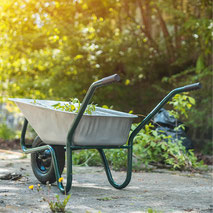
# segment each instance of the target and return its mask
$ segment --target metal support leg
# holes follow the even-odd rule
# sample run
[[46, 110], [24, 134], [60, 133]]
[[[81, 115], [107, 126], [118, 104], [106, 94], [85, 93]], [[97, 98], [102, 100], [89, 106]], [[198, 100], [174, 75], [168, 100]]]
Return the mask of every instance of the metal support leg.
[[109, 167], [108, 161], [103, 150], [104, 149], [98, 149], [99, 152], [103, 162], [106, 174], [109, 182], [114, 188], [119, 189], [125, 188], [129, 183], [131, 179], [132, 171], [132, 145], [129, 149], [128, 147], [128, 154], [127, 169], [127, 173], [125, 181], [121, 184], [117, 184], [114, 180], [112, 176], [111, 171]]
[[66, 194], [70, 191], [72, 184], [72, 149], [69, 147], [68, 146], [66, 151], [67, 161], [67, 181], [65, 191], [66, 189]]

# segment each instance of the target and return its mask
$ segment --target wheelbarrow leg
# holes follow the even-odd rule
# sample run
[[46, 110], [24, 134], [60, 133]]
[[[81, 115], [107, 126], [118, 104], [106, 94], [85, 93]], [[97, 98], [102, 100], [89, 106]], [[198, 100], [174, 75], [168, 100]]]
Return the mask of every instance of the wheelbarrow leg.
[[57, 178], [57, 184], [60, 191], [64, 194], [68, 194], [71, 189], [72, 185], [72, 149], [71, 147], [67, 147], [66, 151], [67, 163], [67, 173], [66, 177], [67, 181], [66, 182], [66, 186], [64, 187], [62, 183], [63, 182], [59, 182], [59, 178], [61, 177], [59, 173], [58, 172], [57, 173], [58, 169], [57, 161], [53, 161], [55, 170], [55, 174]]
[[72, 149], [69, 147], [67, 147], [66, 155], [67, 157], [67, 181], [65, 189], [65, 190], [67, 194], [70, 190], [72, 185]]
[[55, 173], [57, 180], [57, 184], [60, 191], [64, 194], [68, 194], [71, 189], [72, 185], [72, 149], [71, 147], [67, 147], [66, 151], [67, 163], [67, 173], [66, 177], [67, 181], [66, 182], [66, 186], [64, 187], [62, 182], [59, 182], [60, 177], [61, 177], [58, 171], [58, 167], [57, 160], [55, 160], [53, 161], [54, 165]]
[[103, 162], [106, 174], [109, 182], [114, 188], [119, 189], [125, 188], [129, 183], [131, 179], [132, 171], [132, 146], [128, 148], [128, 155], [127, 168], [127, 172], [125, 181], [121, 184], [117, 184], [114, 180], [112, 176], [111, 171], [109, 167], [108, 161], [103, 150], [104, 149], [98, 149], [99, 152]]

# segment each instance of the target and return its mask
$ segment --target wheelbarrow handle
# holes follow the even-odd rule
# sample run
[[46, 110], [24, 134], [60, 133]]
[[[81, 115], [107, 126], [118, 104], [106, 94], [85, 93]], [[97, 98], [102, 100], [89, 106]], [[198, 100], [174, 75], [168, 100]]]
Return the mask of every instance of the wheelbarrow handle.
[[114, 75], [109, 76], [101, 79], [93, 83], [94, 86], [102, 86], [115, 82], [119, 82], [120, 80], [120, 76], [118, 74], [114, 74]]
[[193, 84], [187, 85], [183, 87], [183, 90], [186, 92], [199, 89], [202, 88], [202, 84], [200, 83], [195, 83]]
[[77, 127], [83, 115], [84, 111], [85, 111], [88, 104], [92, 97], [94, 92], [95, 92], [96, 88], [98, 88], [109, 84], [114, 82], [118, 82], [120, 80], [120, 76], [118, 74], [114, 74], [114, 75], [109, 76], [101, 79], [91, 84], [91, 85], [88, 90], [86, 95], [85, 96], [83, 100], [80, 108], [77, 115], [76, 116], [72, 124], [68, 133], [67, 140], [67, 147], [69, 147], [71, 145], [73, 138], [75, 130]]
[[193, 83], [195, 84], [188, 85], [181, 87], [177, 88], [173, 90], [165, 97], [163, 99], [146, 117], [143, 120], [131, 134], [129, 138], [129, 144], [133, 143], [133, 140], [134, 138], [137, 134], [144, 126], [150, 122], [150, 121], [159, 111], [171, 98], [177, 94], [184, 92], [187, 92], [192, 90], [196, 90], [201, 88], [201, 83]]

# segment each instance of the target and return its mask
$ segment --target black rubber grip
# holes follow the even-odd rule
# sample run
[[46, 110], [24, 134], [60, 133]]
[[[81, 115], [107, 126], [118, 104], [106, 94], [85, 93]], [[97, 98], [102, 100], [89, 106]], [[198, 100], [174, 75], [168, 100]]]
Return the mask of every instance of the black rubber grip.
[[100, 80], [101, 84], [107, 84], [120, 81], [120, 76], [117, 74], [116, 74], [103, 78]]
[[185, 92], [195, 90], [202, 88], [202, 87], [201, 83], [195, 83], [193, 84], [187, 85], [183, 87], [183, 88]]

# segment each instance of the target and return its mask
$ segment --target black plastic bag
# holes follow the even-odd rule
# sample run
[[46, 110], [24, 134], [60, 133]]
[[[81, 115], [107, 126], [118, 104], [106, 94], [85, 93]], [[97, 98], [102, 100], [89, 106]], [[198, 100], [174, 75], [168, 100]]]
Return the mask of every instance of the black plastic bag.
[[161, 126], [162, 126], [174, 129], [175, 127], [180, 125], [182, 124], [184, 124], [173, 117], [175, 116], [171, 116], [168, 111], [163, 108], [155, 115], [154, 119], [154, 123], [156, 123], [160, 125]]
[[[178, 142], [176, 141], [180, 140], [182, 141], [182, 145], [185, 146], [186, 150], [188, 150], [192, 148], [192, 142], [188, 136], [187, 135], [188, 128], [187, 128], [184, 130], [181, 128], [177, 130], [174, 130], [175, 128], [176, 127], [182, 124], [184, 124], [183, 123], [172, 116], [170, 115], [168, 111], [163, 108], [155, 115], [154, 120], [156, 131], [160, 134], [164, 134], [168, 136], [171, 136], [171, 138], [173, 142]], [[168, 141], [169, 140], [165, 141], [168, 142]]]

